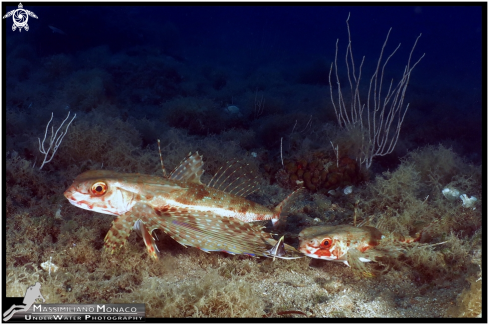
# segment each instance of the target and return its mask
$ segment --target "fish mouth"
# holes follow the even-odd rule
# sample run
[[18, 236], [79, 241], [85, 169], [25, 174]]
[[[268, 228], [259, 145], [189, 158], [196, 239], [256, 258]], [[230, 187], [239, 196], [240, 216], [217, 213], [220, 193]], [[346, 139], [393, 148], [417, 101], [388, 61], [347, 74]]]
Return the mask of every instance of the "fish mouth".
[[[320, 249], [317, 247], [310, 247], [306, 245], [299, 247], [299, 251], [303, 254], [307, 256], [312, 258], [326, 260], [331, 261], [335, 261], [338, 259], [333, 255], [329, 256], [325, 254], [323, 256], [321, 253]], [[325, 251], [321, 252], [324, 253], [324, 252]]]
[[72, 191], [68, 190], [64, 192], [65, 199], [66, 198], [69, 202], [69, 203], [77, 207], [79, 207], [85, 209], [85, 208], [81, 206], [80, 202], [74, 198], [73, 193]]
[[89, 209], [82, 206], [82, 202], [78, 201], [80, 200], [75, 199], [74, 192], [72, 189], [67, 189], [63, 194], [68, 201], [73, 205], [84, 209]]
[[306, 255], [308, 256], [316, 259], [320, 259], [330, 261], [337, 261], [337, 259], [336, 258], [332, 258], [327, 256], [322, 256], [314, 254], [309, 254], [311, 255]]
[[316, 255], [314, 254], [318, 249], [319, 248], [310, 247], [307, 245], [300, 245], [299, 247], [299, 251], [307, 256]]
[[73, 194], [71, 189], [70, 188], [66, 190], [63, 194], [65, 197], [66, 198], [71, 202], [73, 199], [72, 193]]
[[329, 256], [319, 255], [315, 253], [310, 253], [312, 252], [306, 253], [306, 252], [301, 250], [302, 253], [307, 256], [312, 258], [324, 260], [331, 261], [336, 261], [337, 259]]
[[82, 206], [79, 202], [71, 197], [67, 196], [64, 196], [68, 199], [69, 203], [77, 207], [79, 207], [85, 209], [86, 209], [86, 208]]

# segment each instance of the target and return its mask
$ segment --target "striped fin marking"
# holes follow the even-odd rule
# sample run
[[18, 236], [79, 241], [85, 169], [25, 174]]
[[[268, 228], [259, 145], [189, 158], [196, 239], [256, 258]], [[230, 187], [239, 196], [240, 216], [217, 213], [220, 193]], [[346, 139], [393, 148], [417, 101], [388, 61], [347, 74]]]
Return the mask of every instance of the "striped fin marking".
[[278, 204], [274, 209], [274, 216], [271, 220], [275, 228], [277, 222], [279, 221], [281, 214], [284, 210], [284, 209], [288, 209], [302, 191], [305, 188], [303, 187], [297, 189], [286, 197], [283, 201]]
[[179, 166], [172, 171], [169, 178], [173, 180], [196, 183], [202, 185], [200, 178], [204, 171], [203, 168], [203, 164], [202, 156], [197, 152], [194, 154], [189, 153], [186, 159], [181, 162]]
[[275, 214], [280, 215], [281, 212], [285, 209], [289, 208], [290, 206], [299, 195], [302, 191], [305, 188], [303, 187], [297, 189], [286, 197], [283, 201], [278, 204], [274, 209]]
[[212, 178], [207, 185], [208, 187], [212, 187], [218, 190], [239, 196], [245, 197], [255, 192], [258, 188], [258, 175], [254, 173], [249, 164], [243, 164], [236, 160], [232, 160], [227, 162], [225, 166], [221, 167]]
[[112, 226], [106, 235], [105, 240], [105, 248], [112, 253], [117, 249], [124, 245], [131, 230], [135, 230], [143, 239], [149, 254], [153, 259], [158, 259], [159, 250], [157, 247], [153, 237], [151, 234], [153, 230], [157, 228], [157, 223], [155, 221], [158, 217], [152, 208], [144, 204], [136, 204], [131, 211], [117, 218], [112, 222]]
[[209, 212], [198, 212], [194, 211], [191, 213], [173, 213], [171, 218], [163, 218], [159, 220], [160, 228], [172, 237], [176, 241], [185, 246], [193, 246], [205, 251], [223, 251], [232, 254], [243, 254], [255, 256], [267, 256], [266, 250], [270, 248], [275, 242], [270, 234], [263, 231], [261, 226], [249, 224], [236, 219], [218, 216]]
[[104, 241], [104, 245], [107, 250], [112, 253], [121, 247], [125, 244], [130, 233], [136, 220], [133, 215], [131, 211], [118, 217], [112, 222], [112, 226], [109, 230], [105, 237]]
[[285, 247], [287, 251], [286, 255], [269, 254], [270, 248], [276, 245], [277, 241], [273, 239], [272, 235], [263, 231], [261, 226], [251, 224], [235, 219], [215, 215], [209, 212], [192, 212], [182, 211], [166, 212], [159, 216], [152, 207], [144, 204], [136, 204], [131, 212], [121, 216], [113, 221], [113, 225], [107, 234], [105, 247], [112, 253], [124, 244], [131, 230], [139, 231], [143, 238], [149, 254], [152, 258], [157, 259], [159, 251], [151, 234], [153, 230], [159, 228], [168, 234], [176, 241], [185, 246], [193, 246], [207, 252], [214, 251], [220, 251], [232, 254], [243, 254], [253, 256], [259, 256], [285, 258], [290, 258], [298, 252], [293, 248], [285, 243]]

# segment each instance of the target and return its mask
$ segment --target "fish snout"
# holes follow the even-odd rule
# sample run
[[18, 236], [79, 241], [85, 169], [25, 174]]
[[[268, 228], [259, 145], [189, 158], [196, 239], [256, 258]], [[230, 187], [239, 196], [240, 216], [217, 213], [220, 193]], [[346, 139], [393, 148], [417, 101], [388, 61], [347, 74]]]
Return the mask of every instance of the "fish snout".
[[299, 251], [304, 252], [302, 253], [309, 252], [309, 248], [311, 245], [311, 241], [307, 240], [305, 240], [299, 239]]
[[319, 244], [315, 238], [309, 238], [301, 237], [299, 234], [299, 245], [298, 250], [302, 253], [308, 255], [306, 256], [311, 256], [311, 254], [313, 254], [317, 251], [319, 247], [318, 246]]
[[75, 194], [77, 193], [76, 189], [74, 186], [70, 186], [68, 189], [67, 188], [63, 194], [66, 199], [68, 199], [71, 204], [75, 204], [78, 200], [75, 198]]
[[72, 188], [73, 187], [69, 187], [63, 194], [68, 200], [72, 199], [72, 193], [73, 195]]

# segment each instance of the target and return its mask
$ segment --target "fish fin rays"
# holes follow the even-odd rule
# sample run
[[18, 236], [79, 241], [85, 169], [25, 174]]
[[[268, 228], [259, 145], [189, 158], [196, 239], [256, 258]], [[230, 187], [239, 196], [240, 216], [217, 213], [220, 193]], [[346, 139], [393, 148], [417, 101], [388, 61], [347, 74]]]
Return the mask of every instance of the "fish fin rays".
[[190, 212], [181, 210], [167, 211], [162, 215], [146, 204], [136, 204], [132, 211], [120, 216], [114, 220], [110, 229], [105, 238], [105, 246], [111, 253], [124, 245], [131, 230], [136, 231], [143, 239], [150, 256], [157, 260], [159, 256], [159, 251], [152, 233], [154, 229], [161, 229], [177, 242], [186, 247], [190, 246], [198, 248], [206, 252], [220, 251], [232, 254], [269, 257], [275, 257], [285, 259], [303, 257], [295, 248], [283, 242], [283, 238], [278, 241], [273, 238], [271, 234], [263, 231], [263, 226], [244, 222], [238, 219], [220, 216], [210, 212], [194, 211]]
[[209, 187], [238, 196], [245, 197], [258, 190], [258, 174], [251, 169], [249, 164], [241, 162], [237, 160], [231, 160], [218, 170], [207, 185]]
[[131, 230], [131, 226], [133, 221], [133, 216], [131, 211], [120, 216], [113, 220], [112, 225], [106, 235], [104, 239], [104, 245], [107, 250], [112, 253], [123, 246], [126, 242]]
[[179, 166], [174, 169], [170, 174], [169, 178], [173, 180], [202, 184], [200, 179], [204, 171], [203, 168], [203, 164], [202, 156], [197, 153], [193, 154], [190, 154], [181, 162]]
[[233, 218], [223, 217], [207, 212], [198, 212], [192, 211], [192, 213], [173, 213], [171, 217], [159, 220], [159, 228], [168, 234], [176, 241], [185, 246], [193, 246], [207, 252], [212, 251], [221, 251], [233, 254], [242, 254], [254, 256], [267, 256], [267, 250], [275, 244], [275, 241], [270, 234], [263, 231], [261, 226], [249, 224]]
[[301, 194], [304, 187], [302, 187], [295, 190], [295, 191], [290, 194], [281, 202], [274, 208], [274, 212], [279, 215], [281, 212], [289, 208], [296, 198]]
[[[237, 160], [232, 160], [227, 162], [224, 166], [220, 168], [207, 185], [209, 187], [238, 196], [245, 197], [258, 190], [258, 181], [259, 175], [251, 169], [249, 164], [242, 163]], [[169, 178], [173, 180], [196, 183], [201, 185], [201, 177], [204, 171], [202, 156], [197, 153], [193, 154], [189, 154], [180, 164], [180, 165], [171, 172]]]
[[272, 222], [274, 227], [277, 227], [277, 223], [280, 219], [280, 217], [281, 213], [288, 209], [289, 209], [292, 204], [298, 197], [302, 192], [304, 188], [302, 187], [298, 189], [297, 189], [286, 197], [283, 201], [278, 204], [273, 210], [274, 218], [272, 218]]

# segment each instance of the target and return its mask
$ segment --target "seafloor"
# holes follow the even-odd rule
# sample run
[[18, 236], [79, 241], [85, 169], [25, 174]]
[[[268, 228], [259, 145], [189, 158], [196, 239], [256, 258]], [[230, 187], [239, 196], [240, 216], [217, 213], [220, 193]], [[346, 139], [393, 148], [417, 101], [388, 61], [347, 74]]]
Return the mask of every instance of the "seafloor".
[[[278, 260], [202, 252], [195, 248], [184, 248], [161, 231], [155, 231], [162, 258], [155, 262], [148, 256], [142, 240], [134, 232], [122, 250], [111, 255], [103, 251], [103, 239], [109, 228], [113, 217], [79, 209], [69, 204], [62, 194], [80, 170], [78, 165], [69, 165], [62, 171], [51, 169], [40, 171], [13, 151], [7, 157], [7, 183], [6, 248], [7, 296], [23, 296], [27, 287], [39, 280], [46, 303], [145, 302], [148, 317], [453, 317], [473, 317], [481, 315], [481, 208], [479, 203], [472, 208], [462, 207], [462, 200], [450, 201], [440, 193], [445, 185], [481, 197], [481, 169], [463, 162], [453, 151], [442, 146], [430, 146], [410, 153], [397, 169], [369, 180], [365, 175], [349, 195], [305, 191], [289, 210], [276, 233], [286, 234], [288, 244], [297, 245], [296, 235], [306, 226], [352, 224], [355, 213], [359, 222], [366, 220], [388, 231], [397, 231], [406, 235], [422, 228], [428, 229], [420, 242], [408, 247], [402, 256], [383, 265], [368, 262], [367, 267], [373, 276], [363, 275], [340, 263], [317, 260], [306, 257], [296, 260]], [[174, 168], [185, 154], [198, 149], [208, 164], [203, 169], [215, 169], [232, 157], [240, 157], [261, 175], [260, 191], [248, 198], [270, 207], [281, 201], [292, 189], [271, 180], [264, 166], [265, 152], [250, 155], [230, 142], [213, 136], [199, 141], [183, 132], [171, 129], [164, 133], [163, 153], [168, 169]], [[132, 168], [141, 172], [161, 174], [156, 146], [131, 154], [130, 144], [123, 148], [108, 148], [111, 159], [126, 159], [119, 171]], [[72, 126], [65, 140], [67, 145], [59, 156], [60, 162], [70, 161], [71, 150], [75, 150], [77, 141], [83, 141], [83, 122]], [[50, 260], [60, 269], [50, 273], [40, 265]], [[86, 169], [98, 168], [85, 161]], [[208, 180], [213, 171], [205, 174], [204, 181]], [[276, 168], [279, 172], [283, 169], [279, 161]]]
[[[308, 7], [306, 11], [315, 15], [297, 15], [299, 7], [249, 7], [250, 11], [205, 7], [182, 6], [178, 16], [170, 8], [86, 7], [74, 11], [69, 7], [36, 7], [40, 20], [30, 19], [31, 30], [20, 33], [7, 30], [6, 45], [4, 132], [5, 145], [4, 240], [6, 297], [20, 297], [38, 280], [47, 303], [146, 303], [147, 317], [338, 317], [395, 317], [404, 318], [481, 317], [482, 313], [482, 277], [483, 216], [482, 127], [481, 8], [453, 7], [446, 14], [435, 7], [396, 7], [391, 16], [388, 8]], [[142, 239], [133, 232], [124, 248], [112, 255], [104, 251], [104, 239], [114, 217], [76, 208], [62, 194], [79, 174], [91, 170], [162, 175], [156, 139], [161, 139], [161, 152], [168, 172], [192, 151], [204, 155], [204, 184], [233, 158], [242, 161], [245, 170], [258, 175], [258, 191], [246, 197], [271, 209], [301, 185], [305, 189], [287, 210], [277, 229], [262, 224], [296, 248], [301, 229], [321, 225], [366, 224], [406, 236], [423, 233], [419, 242], [403, 246], [400, 256], [366, 264], [366, 273], [339, 263], [310, 259], [286, 260], [233, 256], [222, 252], [206, 253], [195, 248], [184, 248], [160, 230], [155, 231], [162, 258], [155, 262], [148, 255]], [[373, 105], [388, 93], [390, 79], [394, 86], [407, 77], [410, 81], [398, 118], [410, 104], [392, 153], [374, 157], [370, 170], [358, 161], [369, 148], [366, 122], [340, 126], [330, 96], [342, 90], [347, 109], [356, 90], [364, 105]], [[41, 168], [40, 142], [46, 131], [46, 145], [69, 111], [75, 117], [53, 158]], [[394, 29], [379, 69], [378, 56], [389, 27], [383, 16], [394, 22], [404, 17], [405, 24]], [[478, 199], [472, 206], [464, 206], [458, 196], [451, 199], [441, 194], [445, 187]], [[403, 74], [414, 42], [421, 31], [423, 36], [412, 53], [411, 66], [426, 53], [410, 77]], [[330, 77], [337, 38], [340, 84]], [[366, 58], [360, 86], [352, 85], [354, 70], [358, 76], [363, 54]], [[343, 60], [352, 42], [358, 69]], [[65, 35], [51, 32], [50, 21], [66, 25]], [[384, 80], [383, 89], [369, 91], [369, 80]], [[351, 9], [352, 40], [349, 44], [345, 22]], [[402, 40], [402, 46], [384, 70], [384, 63]], [[341, 16], [341, 24], [329, 21]], [[386, 133], [395, 137], [394, 127]], [[312, 51], [301, 46], [310, 43]], [[55, 265], [49, 273], [49, 260]], [[285, 8], [289, 15], [278, 15]], [[350, 185], [352, 193], [343, 194]]]

